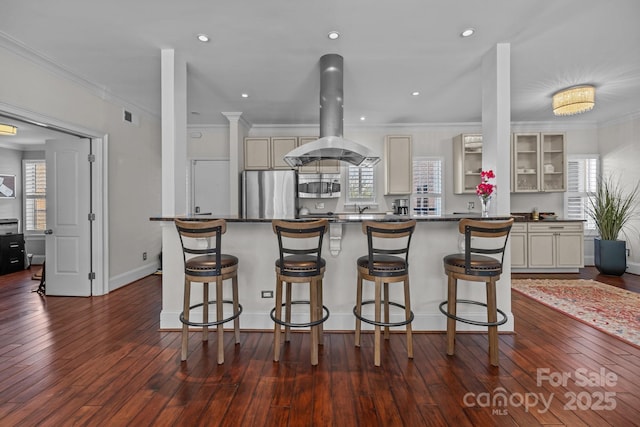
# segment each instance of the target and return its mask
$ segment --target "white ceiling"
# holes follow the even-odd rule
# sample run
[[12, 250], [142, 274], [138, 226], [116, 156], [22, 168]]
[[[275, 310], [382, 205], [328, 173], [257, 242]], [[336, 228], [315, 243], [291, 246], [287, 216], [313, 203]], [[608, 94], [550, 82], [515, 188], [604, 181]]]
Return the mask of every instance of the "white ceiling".
[[[237, 1], [113, 0], [98, 2], [82, 0], [4, 0], [0, 34], [143, 111], [160, 116], [160, 51], [170, 47], [188, 63], [188, 123], [193, 124], [226, 124], [222, 111], [243, 112], [243, 117], [251, 124], [317, 124], [319, 117], [319, 58], [326, 53], [338, 53], [344, 57], [344, 127], [360, 123], [359, 116], [366, 116], [366, 124], [379, 125], [410, 123], [481, 122], [481, 59], [497, 42], [511, 45], [511, 121], [601, 123], [640, 111], [640, 32], [636, 30], [640, 12], [639, 0], [322, 0], [245, 0]], [[551, 111], [551, 95], [558, 89], [587, 82], [596, 86], [596, 108], [590, 112], [572, 117], [555, 118]], [[477, 35], [465, 39], [458, 35], [466, 27], [475, 27]], [[326, 36], [331, 29], [341, 32], [341, 38], [332, 42]], [[200, 32], [210, 35], [211, 41], [203, 44], [195, 39]], [[241, 92], [249, 93], [249, 99], [240, 98]], [[418, 98], [410, 95], [414, 91], [420, 91]]]

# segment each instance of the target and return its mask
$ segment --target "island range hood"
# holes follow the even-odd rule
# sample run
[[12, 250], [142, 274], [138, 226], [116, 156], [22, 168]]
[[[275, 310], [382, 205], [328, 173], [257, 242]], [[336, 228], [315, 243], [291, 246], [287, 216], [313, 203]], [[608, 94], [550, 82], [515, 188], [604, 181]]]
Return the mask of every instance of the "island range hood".
[[296, 148], [285, 155], [284, 161], [292, 167], [298, 167], [314, 161], [330, 159], [344, 161], [357, 166], [372, 166], [379, 162], [380, 158], [368, 148], [360, 144], [342, 137], [343, 133], [343, 57], [337, 54], [325, 54], [320, 59], [321, 82], [320, 93], [320, 138]]

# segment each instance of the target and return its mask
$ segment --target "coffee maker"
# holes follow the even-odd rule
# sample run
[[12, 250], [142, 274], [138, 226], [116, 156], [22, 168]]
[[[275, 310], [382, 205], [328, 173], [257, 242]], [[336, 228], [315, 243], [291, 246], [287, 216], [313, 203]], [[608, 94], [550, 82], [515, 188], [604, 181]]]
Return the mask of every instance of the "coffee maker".
[[397, 215], [408, 215], [409, 211], [408, 212], [409, 206], [409, 200], [407, 199], [395, 199], [395, 212], [393, 212]]

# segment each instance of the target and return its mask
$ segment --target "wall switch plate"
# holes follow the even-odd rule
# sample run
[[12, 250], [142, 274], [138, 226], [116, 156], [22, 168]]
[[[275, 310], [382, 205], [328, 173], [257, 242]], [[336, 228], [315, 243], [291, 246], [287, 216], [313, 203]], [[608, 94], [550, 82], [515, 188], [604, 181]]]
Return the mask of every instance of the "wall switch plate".
[[262, 291], [261, 292], [261, 297], [264, 298], [273, 298], [273, 291], [269, 290], [264, 290]]
[[473, 210], [475, 205], [473, 201], [469, 201], [468, 204], [468, 209], [469, 211]]

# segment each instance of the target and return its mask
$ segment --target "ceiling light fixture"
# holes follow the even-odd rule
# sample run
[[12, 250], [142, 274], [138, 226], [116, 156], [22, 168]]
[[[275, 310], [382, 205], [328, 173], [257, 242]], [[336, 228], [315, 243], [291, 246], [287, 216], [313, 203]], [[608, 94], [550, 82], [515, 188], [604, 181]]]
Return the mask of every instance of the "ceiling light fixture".
[[415, 91], [410, 94], [413, 96], [419, 96], [420, 94], [420, 92], [419, 91]]
[[564, 116], [577, 114], [592, 110], [595, 104], [595, 90], [594, 86], [588, 85], [579, 85], [560, 90], [553, 95], [552, 107], [554, 115], [559, 116]]
[[16, 135], [17, 133], [17, 127], [12, 125], [2, 124], [0, 124], [0, 135]]
[[366, 117], [365, 116], [361, 116], [360, 119], [361, 121], [365, 121], [366, 119]]
[[475, 29], [473, 28], [468, 28], [464, 30], [463, 30], [460, 35], [462, 37], [468, 37], [472, 36], [475, 32]]
[[200, 42], [207, 42], [211, 39], [208, 38], [210, 37], [205, 34], [199, 34], [198, 33], [197, 38]]
[[247, 98], [250, 96], [246, 93], [242, 93], [241, 96], [243, 98]]
[[335, 40], [339, 38], [340, 37], [340, 33], [337, 31], [332, 31], [328, 33], [328, 38], [332, 40]]

